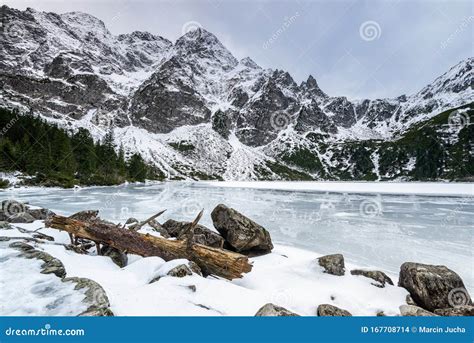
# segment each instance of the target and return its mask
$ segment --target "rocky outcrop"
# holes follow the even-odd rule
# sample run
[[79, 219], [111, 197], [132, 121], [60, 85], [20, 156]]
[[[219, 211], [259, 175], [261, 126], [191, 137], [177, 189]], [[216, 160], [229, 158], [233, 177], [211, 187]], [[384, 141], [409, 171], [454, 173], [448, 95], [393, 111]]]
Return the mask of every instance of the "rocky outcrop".
[[[224, 241], [223, 237], [217, 233], [209, 229], [202, 225], [198, 224], [194, 230], [194, 242], [200, 244], [212, 247], [221, 248], [223, 247]], [[162, 226], [171, 237], [181, 237], [188, 227], [190, 223], [188, 222], [174, 221], [176, 220], [168, 219]]]
[[317, 315], [320, 316], [352, 316], [352, 314], [348, 311], [329, 304], [322, 304], [318, 306], [317, 311]]
[[370, 278], [376, 281], [376, 283], [371, 284], [377, 287], [384, 288], [386, 284], [393, 285], [393, 282], [384, 272], [380, 271], [363, 270], [359, 269], [355, 269], [350, 272], [353, 275], [359, 275], [364, 276], [368, 278]]
[[273, 248], [273, 246], [269, 232], [261, 226], [237, 211], [222, 204], [220, 204], [212, 211], [211, 215], [214, 226], [219, 232], [232, 249], [238, 252], [251, 255], [259, 255], [269, 253]]
[[333, 275], [341, 276], [345, 274], [345, 270], [344, 259], [342, 254], [331, 254], [333, 255], [329, 255], [323, 256], [317, 259], [319, 265], [324, 268], [324, 272]]
[[437, 315], [431, 312], [414, 305], [401, 305], [399, 308], [402, 316], [437, 316]]
[[255, 315], [256, 316], [299, 316], [299, 315], [282, 307], [275, 305], [271, 303], [267, 303], [267, 304], [260, 308]]
[[401, 266], [398, 285], [408, 290], [413, 300], [421, 307], [429, 311], [440, 309], [450, 308], [463, 305], [471, 305], [472, 301], [467, 291], [461, 278], [455, 272], [444, 266], [430, 265], [417, 263], [407, 262]]

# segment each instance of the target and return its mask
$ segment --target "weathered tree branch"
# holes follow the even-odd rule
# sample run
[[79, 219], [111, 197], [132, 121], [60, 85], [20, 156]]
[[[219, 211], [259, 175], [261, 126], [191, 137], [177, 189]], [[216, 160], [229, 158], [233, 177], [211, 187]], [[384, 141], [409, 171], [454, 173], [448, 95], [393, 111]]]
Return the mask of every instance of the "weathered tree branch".
[[[222, 249], [214, 248], [198, 244], [193, 244], [187, 240], [171, 240], [146, 234], [142, 234], [135, 231], [122, 228], [112, 224], [100, 222], [84, 222], [57, 215], [52, 217], [46, 224], [52, 228], [65, 231], [77, 237], [88, 239], [95, 242], [109, 245], [117, 249], [142, 256], [158, 256], [167, 261], [175, 259], [184, 258], [188, 259], [197, 263], [206, 274], [211, 274], [225, 278], [229, 280], [242, 277], [242, 274], [251, 271], [252, 267], [246, 256], [233, 252]], [[195, 219], [196, 225], [202, 214], [201, 214]]]

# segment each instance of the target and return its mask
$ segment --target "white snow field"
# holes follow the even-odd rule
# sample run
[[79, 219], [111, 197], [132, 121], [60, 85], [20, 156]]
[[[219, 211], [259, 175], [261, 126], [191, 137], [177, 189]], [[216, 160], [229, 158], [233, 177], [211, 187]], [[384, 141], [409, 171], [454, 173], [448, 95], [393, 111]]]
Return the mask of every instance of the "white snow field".
[[[324, 303], [332, 304], [347, 310], [354, 315], [375, 315], [382, 310], [387, 315], [397, 315], [407, 293], [403, 288], [396, 287], [400, 265], [406, 261], [445, 265], [459, 274], [472, 295], [474, 289], [473, 260], [472, 250], [474, 215], [474, 199], [456, 184], [431, 183], [431, 196], [412, 194], [416, 191], [426, 194], [428, 186], [412, 185], [411, 194], [382, 194], [373, 191], [378, 187], [381, 192], [387, 191], [387, 184], [374, 185], [370, 183], [336, 184], [346, 193], [337, 193], [333, 187], [325, 192], [300, 188], [303, 183], [278, 183], [273, 187], [282, 189], [268, 189], [267, 183], [202, 183], [168, 182], [162, 183], [83, 188], [74, 190], [30, 188], [14, 188], [0, 192], [0, 199], [14, 199], [50, 209], [59, 214], [68, 215], [84, 209], [99, 209], [103, 218], [122, 223], [129, 217], [144, 219], [162, 209], [168, 209], [161, 219], [191, 220], [204, 207], [202, 224], [212, 228], [210, 213], [217, 204], [223, 203], [238, 210], [269, 230], [276, 247], [271, 254], [250, 259], [254, 265], [253, 270], [241, 279], [230, 281], [195, 275], [183, 278], [163, 277], [155, 283], [147, 284], [153, 277], [165, 274], [177, 261], [165, 262], [158, 257], [146, 258], [131, 256], [126, 268], [119, 268], [107, 257], [92, 255], [86, 256], [65, 250], [61, 245], [45, 244], [36, 247], [63, 261], [68, 276], [86, 277], [97, 281], [107, 292], [115, 315], [254, 315], [261, 306], [269, 302], [283, 306], [301, 315], [315, 315], [317, 306]], [[346, 276], [334, 276], [323, 273], [315, 260], [318, 256], [342, 252], [346, 261]], [[355, 268], [369, 268], [383, 271], [391, 277], [395, 285], [379, 288], [371, 285], [371, 279], [350, 275], [349, 271]], [[28, 297], [29, 304], [7, 299], [1, 314], [46, 314], [39, 304], [31, 305], [34, 298]], [[35, 281], [17, 280], [19, 267], [2, 269], [3, 289], [14, 287], [20, 282], [25, 290], [31, 289]], [[41, 228], [40, 232], [54, 236], [57, 242], [69, 242], [68, 234], [43, 227], [42, 221], [29, 224], [15, 224], [30, 230]], [[15, 230], [1, 230], [0, 235], [22, 235]], [[371, 194], [361, 194], [364, 189], [371, 189]], [[436, 189], [440, 193], [449, 195], [434, 195]], [[191, 290], [190, 285], [196, 286], [196, 291]], [[470, 184], [464, 184], [462, 188], [469, 188]], [[28, 276], [32, 267], [27, 267]]]

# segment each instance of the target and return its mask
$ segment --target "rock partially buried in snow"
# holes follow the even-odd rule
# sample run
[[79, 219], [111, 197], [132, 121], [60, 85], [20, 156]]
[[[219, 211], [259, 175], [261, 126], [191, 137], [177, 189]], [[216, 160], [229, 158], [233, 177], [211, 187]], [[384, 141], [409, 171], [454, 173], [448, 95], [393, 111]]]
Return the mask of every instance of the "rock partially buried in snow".
[[343, 276], [345, 272], [345, 268], [344, 259], [342, 254], [332, 254], [334, 255], [329, 255], [323, 256], [319, 258], [317, 260], [320, 266], [323, 267], [325, 272], [329, 274], [340, 276]]
[[474, 316], [474, 306], [466, 305], [464, 306], [457, 306], [453, 308], [439, 309], [435, 309], [434, 313], [441, 316]]
[[98, 283], [92, 280], [86, 278], [72, 277], [70, 278], [64, 278], [62, 282], [70, 282], [75, 283], [75, 290], [85, 289], [85, 297], [84, 302], [89, 305], [86, 311], [82, 312], [79, 316], [114, 316], [114, 315], [110, 308], [110, 303], [105, 291]]
[[44, 274], [54, 274], [58, 277], [62, 278], [66, 275], [66, 271], [62, 262], [45, 252], [37, 250], [32, 246], [28, 244], [21, 242], [14, 242], [9, 245], [9, 247], [21, 251], [20, 256], [30, 259], [39, 259], [45, 262], [43, 264], [41, 267], [42, 268], [41, 273]]
[[471, 305], [472, 301], [466, 289], [462, 280], [457, 273], [444, 266], [427, 265], [418, 263], [406, 262], [401, 266], [398, 285], [408, 290], [415, 303], [426, 310], [433, 311], [437, 309], [441, 309], [450, 308], [461, 305]]
[[242, 253], [252, 255], [259, 255], [269, 253], [273, 248], [273, 246], [269, 232], [261, 226], [237, 211], [222, 204], [220, 204], [212, 211], [211, 215], [214, 226], [224, 238], [229, 245], [236, 251]]
[[202, 272], [200, 268], [196, 263], [192, 261], [188, 261], [187, 263], [183, 263], [175, 266], [170, 269], [169, 271], [165, 272], [166, 274], [162, 274], [157, 276], [152, 279], [149, 283], [153, 283], [158, 281], [162, 277], [166, 275], [167, 276], [176, 277], [180, 278], [193, 275], [193, 273], [197, 274], [201, 276], [202, 276]]
[[[194, 243], [196, 243], [212, 247], [218, 248], [222, 248], [224, 243], [223, 237], [217, 233], [209, 229], [202, 225], [198, 224], [194, 230]], [[171, 237], [180, 237], [183, 233], [189, 226], [190, 222], [183, 222], [177, 221], [170, 219], [165, 222], [162, 226]]]
[[118, 266], [121, 268], [127, 266], [128, 262], [128, 258], [126, 254], [117, 249], [107, 245], [103, 245], [100, 251], [101, 255], [110, 257], [113, 262]]
[[411, 305], [401, 305], [399, 308], [402, 316], [437, 316], [437, 315], [431, 312], [417, 306]]
[[320, 316], [352, 316], [352, 314], [348, 311], [329, 304], [322, 304], [318, 306], [317, 311], [317, 315]]
[[21, 212], [23, 213], [19, 213], [9, 216], [7, 219], [7, 221], [11, 223], [31, 223], [35, 221], [35, 218], [30, 214], [26, 212]]
[[299, 316], [299, 315], [284, 308], [273, 304], [272, 303], [268, 303], [261, 307], [254, 316]]
[[363, 270], [359, 269], [355, 269], [350, 272], [353, 275], [360, 275], [374, 280], [378, 283], [373, 283], [371, 284], [377, 287], [384, 288], [386, 283], [393, 286], [393, 282], [384, 272], [380, 271]]

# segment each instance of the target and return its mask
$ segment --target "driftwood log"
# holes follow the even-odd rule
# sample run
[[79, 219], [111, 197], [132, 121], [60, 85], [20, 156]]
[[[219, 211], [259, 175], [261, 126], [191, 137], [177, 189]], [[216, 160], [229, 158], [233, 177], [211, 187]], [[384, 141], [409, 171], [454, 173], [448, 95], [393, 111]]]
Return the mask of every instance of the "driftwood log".
[[[251, 271], [252, 267], [248, 260], [247, 256], [226, 250], [206, 246], [199, 244], [193, 244], [189, 237], [192, 235], [187, 235], [187, 239], [177, 240], [171, 240], [146, 234], [142, 234], [116, 225], [99, 221], [97, 222], [85, 222], [61, 216], [56, 215], [51, 217], [47, 224], [51, 228], [65, 231], [77, 237], [108, 245], [120, 250], [146, 257], [151, 256], [157, 256], [162, 258], [166, 261], [175, 259], [184, 258], [197, 263], [202, 270], [206, 273], [222, 277], [230, 280], [242, 277], [242, 274]], [[199, 220], [197, 217], [193, 224]], [[193, 232], [192, 226], [189, 231]]]

